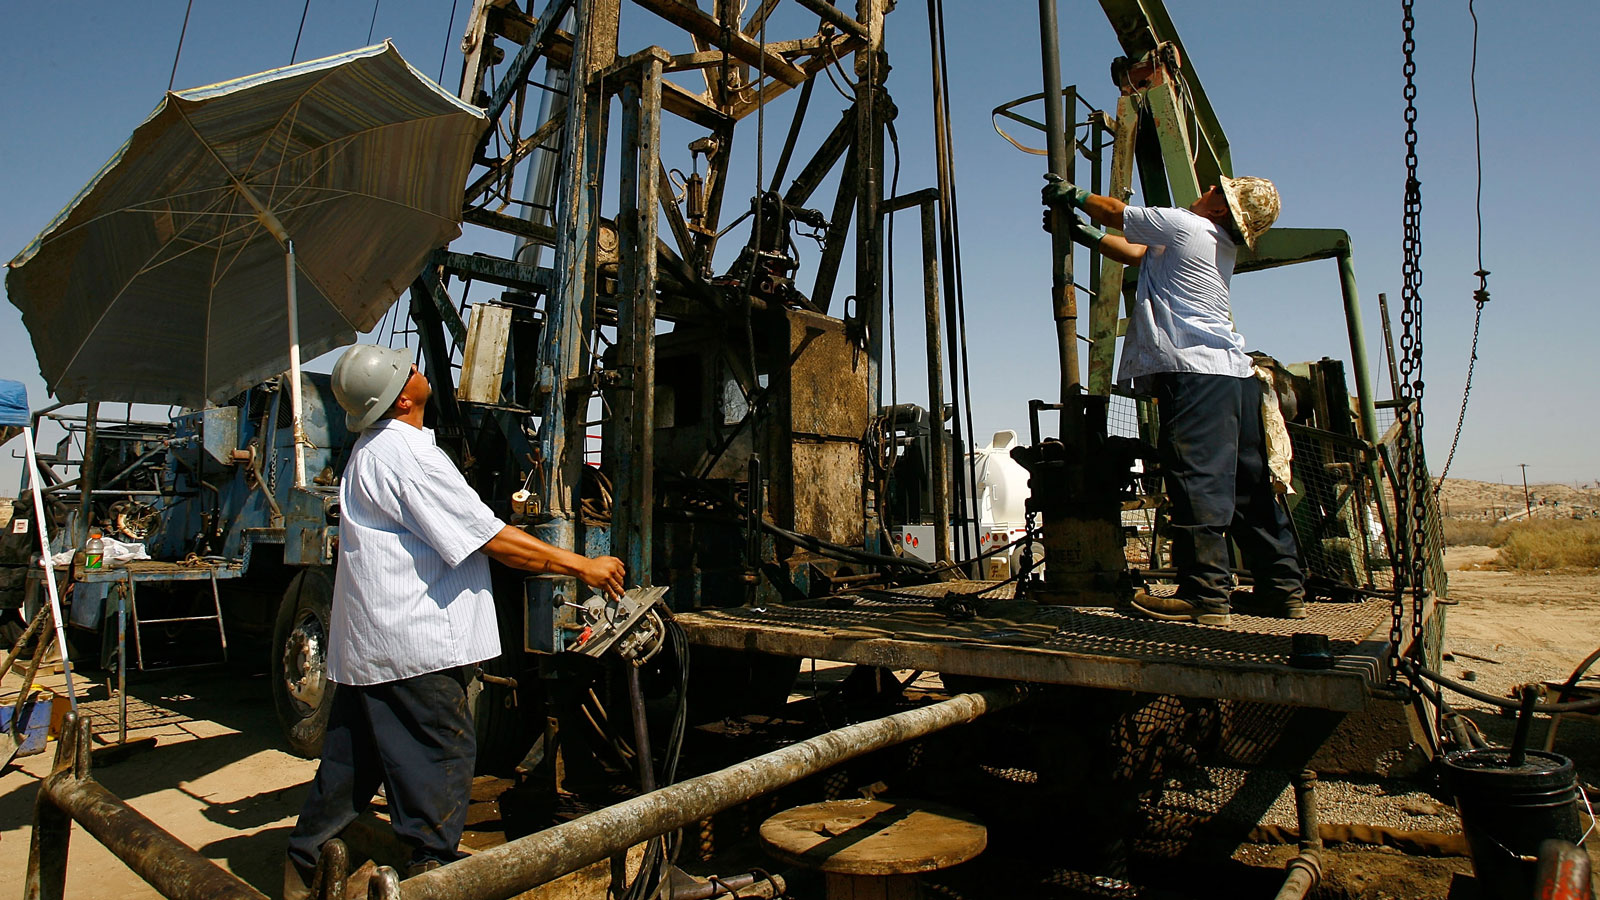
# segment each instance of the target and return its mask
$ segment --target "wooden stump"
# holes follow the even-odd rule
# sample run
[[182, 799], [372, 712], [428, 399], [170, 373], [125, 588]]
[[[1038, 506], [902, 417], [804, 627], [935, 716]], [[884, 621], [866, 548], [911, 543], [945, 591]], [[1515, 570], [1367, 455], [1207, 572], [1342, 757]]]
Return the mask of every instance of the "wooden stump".
[[824, 872], [827, 900], [914, 900], [923, 896], [916, 874], [944, 869], [972, 859], [986, 848], [986, 828], [969, 813], [943, 805], [872, 800], [837, 800], [806, 805], [782, 812], [764, 821], [759, 831], [765, 850], [779, 861]]

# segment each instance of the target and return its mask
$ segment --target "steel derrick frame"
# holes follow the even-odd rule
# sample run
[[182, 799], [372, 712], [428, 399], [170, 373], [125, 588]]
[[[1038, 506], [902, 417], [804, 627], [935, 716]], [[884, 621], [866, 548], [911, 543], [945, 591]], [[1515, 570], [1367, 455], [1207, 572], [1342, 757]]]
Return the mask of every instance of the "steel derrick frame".
[[[621, 0], [550, 0], [536, 19], [503, 0], [478, 0], [468, 20], [460, 97], [488, 109], [493, 121], [465, 196], [464, 220], [554, 249], [548, 268], [479, 254], [437, 253], [412, 289], [412, 313], [434, 385], [441, 439], [453, 441], [485, 470], [468, 476], [497, 510], [520, 478], [533, 533], [554, 545], [621, 556], [638, 583], [650, 584], [654, 538], [654, 337], [657, 321], [708, 316], [715, 298], [704, 280], [718, 245], [735, 127], [765, 103], [842, 61], [855, 69], [854, 101], [812, 159], [797, 161], [793, 184], [773, 187], [790, 207], [804, 204], [830, 174], [843, 168], [812, 295], [824, 312], [836, 293], [850, 293], [865, 340], [868, 404], [878, 399], [883, 351], [881, 177], [887, 99], [882, 51], [884, 2], [861, 0], [853, 17], [829, 4], [796, 0], [820, 20], [818, 34], [798, 40], [761, 40], [758, 34], [777, 1], [763, 2], [741, 28], [737, 0], [717, 0], [711, 12], [674, 0], [637, 0], [631, 4], [686, 32], [695, 52], [673, 55], [656, 46], [623, 57], [618, 48]], [[501, 409], [454, 401], [453, 350], [468, 341], [464, 309], [445, 292], [449, 277], [505, 285], [529, 302], [520, 316], [537, 319], [537, 347], [508, 347], [507, 356], [537, 356], [534, 372], [507, 359]], [[664, 112], [704, 129], [714, 150], [706, 155], [703, 216], [691, 226], [674, 197], [659, 145]], [[552, 227], [500, 212], [512, 172], [542, 148], [558, 155]], [[610, 527], [584, 519], [579, 496], [593, 397], [603, 405], [602, 459], [615, 481]], [[571, 73], [570, 85], [545, 122], [523, 121], [536, 89], [531, 73], [540, 60]], [[851, 217], [855, 219], [856, 281], [853, 291], [836, 283]], [[877, 533], [869, 478], [862, 478], [860, 531], [869, 545]], [[513, 458], [502, 466], [480, 442], [491, 423]], [[616, 342], [596, 371], [598, 329], [615, 325]], [[706, 90], [694, 92], [663, 75], [699, 69]], [[615, 222], [599, 211], [603, 191], [615, 195]], [[495, 133], [510, 136], [498, 158], [489, 151]], [[553, 589], [568, 596], [578, 586], [568, 580]], [[531, 436], [520, 423], [531, 419], [540, 425]]]

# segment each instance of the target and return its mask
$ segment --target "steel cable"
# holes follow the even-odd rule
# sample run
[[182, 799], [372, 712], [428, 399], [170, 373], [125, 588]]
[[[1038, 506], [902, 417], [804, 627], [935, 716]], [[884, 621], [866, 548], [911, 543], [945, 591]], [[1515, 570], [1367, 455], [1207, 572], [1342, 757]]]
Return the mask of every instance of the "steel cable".
[[1478, 48], [1479, 23], [1474, 8], [1474, 0], [1468, 0], [1468, 10], [1473, 22], [1472, 54], [1469, 80], [1474, 119], [1476, 175], [1475, 211], [1476, 215], [1477, 270], [1474, 274], [1479, 278], [1480, 284], [1473, 294], [1475, 305], [1474, 323], [1469, 360], [1458, 417], [1449, 452], [1435, 484], [1435, 493], [1441, 490], [1456, 453], [1463, 428], [1476, 364], [1483, 310], [1490, 298], [1487, 282], [1489, 272], [1483, 265], [1483, 230], [1482, 197], [1483, 171], [1481, 141], [1481, 120], [1476, 89], [1476, 71]]

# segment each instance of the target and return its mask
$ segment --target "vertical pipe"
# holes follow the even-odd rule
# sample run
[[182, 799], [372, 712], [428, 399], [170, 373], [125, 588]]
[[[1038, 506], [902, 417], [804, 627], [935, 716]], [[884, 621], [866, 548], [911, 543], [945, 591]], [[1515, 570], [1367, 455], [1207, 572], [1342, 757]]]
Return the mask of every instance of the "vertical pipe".
[[631, 385], [617, 397], [615, 424], [619, 427], [616, 514], [612, 535], [613, 551], [624, 559], [633, 580], [642, 585], [650, 585], [653, 554], [654, 351], [659, 181], [656, 176], [660, 128], [660, 95], [663, 58], [650, 57], [639, 64], [638, 79], [622, 88], [622, 152], [619, 173], [619, 213], [621, 264], [618, 352]]
[[34, 443], [34, 436], [31, 426], [24, 426], [23, 433], [25, 456], [34, 509], [37, 536], [41, 552], [47, 596], [54, 622], [57, 644], [60, 649], [71, 711], [76, 715], [77, 707], [72, 669], [65, 636], [62, 610], [49, 543], [49, 525], [44, 504], [43, 491], [45, 486], [42, 481]]
[[[1377, 424], [1376, 411], [1354, 269], [1349, 237], [1345, 236], [1343, 245], [1336, 256], [1351, 352], [1352, 373], [1357, 386], [1361, 431], [1362, 437], [1375, 445], [1381, 437]], [[1368, 462], [1368, 474], [1374, 486], [1379, 516], [1386, 534], [1393, 535], [1394, 521], [1381, 486], [1383, 482], [1378, 460], [1374, 458]], [[1387, 337], [1388, 318], [1385, 313], [1384, 322]], [[1391, 378], [1395, 371], [1391, 362]]]
[[627, 671], [627, 680], [634, 733], [636, 756], [642, 793], [647, 794], [654, 791], [657, 787], [645, 705], [638, 666], [630, 660], [624, 660], [623, 664]]
[[128, 601], [128, 593], [132, 588], [132, 572], [125, 572], [127, 579], [127, 585], [118, 585], [117, 666], [117, 677], [119, 709], [118, 736], [118, 744], [126, 743], [127, 709], [126, 680], [126, 625]]
[[[1055, 210], [1052, 221], [1052, 308], [1056, 326], [1061, 369], [1060, 400], [1062, 404], [1062, 437], [1074, 446], [1081, 431], [1081, 415], [1078, 409], [1079, 365], [1076, 339], [1077, 315], [1075, 291], [1073, 285], [1073, 248], [1069, 231], [1072, 215], [1070, 211]], [[1071, 181], [1073, 159], [1070, 151], [1067, 118], [1062, 107], [1075, 105], [1075, 98], [1062, 99], [1058, 28], [1056, 0], [1040, 0], [1040, 24], [1048, 155], [1050, 174]]]
[[82, 463], [79, 473], [79, 518], [75, 544], [80, 547], [85, 545], [91, 531], [92, 501], [93, 490], [95, 486], [94, 469], [94, 461], [97, 445], [97, 419], [99, 402], [90, 400], [86, 405], [85, 432]]
[[937, 245], [937, 225], [933, 198], [921, 203], [922, 252], [928, 370], [930, 443], [932, 455], [930, 485], [935, 532], [936, 558], [943, 563], [950, 559], [950, 537], [949, 446], [946, 442], [943, 416], [944, 398], [944, 381], [939, 300]]
[[590, 88], [590, 74], [611, 62], [616, 44], [605, 20], [616, 12], [614, 2], [581, 3], [573, 5], [573, 49], [569, 64], [571, 78], [563, 127], [556, 219], [560, 223], [554, 253], [555, 284], [546, 301], [546, 322], [540, 339], [538, 388], [542, 395], [538, 449], [544, 476], [538, 482], [546, 518], [535, 526], [535, 536], [555, 546], [575, 550], [575, 495], [578, 467], [582, 460], [585, 408], [572, 409], [579, 399], [568, 388], [585, 371], [590, 320], [585, 307], [594, 289], [589, 276], [598, 220], [597, 208], [604, 126], [608, 100]]
[[[883, 329], [882, 258], [882, 174], [884, 166], [882, 82], [884, 78], [883, 37], [884, 3], [880, 0], [856, 0], [857, 19], [867, 31], [866, 45], [855, 54], [856, 93], [854, 106], [856, 130], [854, 148], [856, 155], [856, 318], [867, 327], [867, 404], [874, 414], [883, 406], [882, 372], [885, 344]], [[862, 477], [861, 496], [863, 540], [870, 547], [878, 532], [878, 519], [886, 498], [872, 496], [871, 479]]]
[[59, 900], [65, 896], [65, 882], [72, 823], [70, 817], [53, 803], [47, 791], [41, 788], [36, 797], [27, 869], [24, 886], [24, 900]]
[[298, 322], [297, 273], [294, 243], [291, 239], [285, 242], [286, 250], [285, 262], [286, 276], [287, 315], [289, 346], [291, 404], [293, 437], [294, 487], [303, 488], [306, 482], [304, 450], [307, 440], [303, 424], [303, 401], [301, 389], [301, 364]]
[[1387, 359], [1389, 376], [1391, 388], [1391, 400], [1398, 400], [1402, 394], [1401, 390], [1387, 297], [1386, 293], [1380, 292], [1378, 298], [1384, 344]]
[[1381, 437], [1377, 429], [1375, 407], [1369, 366], [1352, 256], [1347, 236], [1343, 247], [1337, 255], [1340, 282], [1351, 352], [1352, 373], [1357, 385], [1362, 436], [1368, 441], [1375, 442]]

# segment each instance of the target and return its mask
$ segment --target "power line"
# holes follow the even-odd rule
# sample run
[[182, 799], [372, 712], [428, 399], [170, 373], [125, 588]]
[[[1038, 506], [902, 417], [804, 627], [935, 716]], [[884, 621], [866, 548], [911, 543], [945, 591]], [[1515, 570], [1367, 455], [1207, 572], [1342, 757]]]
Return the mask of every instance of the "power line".
[[291, 55], [290, 63], [293, 64], [297, 56], [299, 43], [300, 43], [304, 26], [309, 9], [310, 0], [305, 0], [299, 25], [293, 49]]
[[192, 9], [193, 0], [188, 0], [185, 15], [180, 32], [180, 36], [176, 49], [169, 79], [168, 91], [171, 91], [175, 82], [175, 76], [185, 37], [188, 23]]
[[1469, 81], [1474, 117], [1476, 168], [1476, 192], [1477, 270], [1474, 274], [1479, 278], [1480, 284], [1473, 294], [1476, 306], [1469, 361], [1458, 418], [1450, 449], [1439, 477], [1441, 484], [1450, 467], [1457, 450], [1462, 432], [1476, 364], [1483, 310], [1490, 298], [1486, 280], [1490, 273], [1483, 265], [1483, 238], [1482, 195], [1483, 172], [1481, 142], [1481, 121], [1476, 90], [1476, 72], [1479, 24], [1473, 5], [1473, 0], [1468, 1], [1468, 11], [1473, 21], [1472, 55]]
[[381, 0], [375, 0], [371, 17], [369, 24], [369, 30], [367, 36], [366, 42], [369, 46], [372, 41], [376, 17]]
[[458, 8], [459, 0], [452, 0], [452, 9], [443, 48], [437, 81], [442, 84], [446, 63], [448, 58], [454, 32], [454, 22]]

